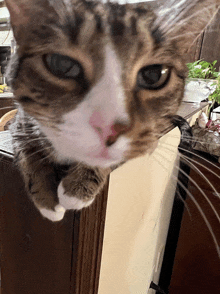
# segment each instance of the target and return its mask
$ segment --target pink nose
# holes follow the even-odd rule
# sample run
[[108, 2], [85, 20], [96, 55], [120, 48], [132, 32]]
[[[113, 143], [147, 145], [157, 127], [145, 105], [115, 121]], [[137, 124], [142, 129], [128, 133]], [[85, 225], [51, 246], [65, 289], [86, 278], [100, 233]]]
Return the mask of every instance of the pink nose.
[[121, 134], [126, 133], [129, 129], [129, 128], [128, 124], [120, 122], [115, 122], [109, 125], [106, 124], [102, 116], [99, 112], [94, 112], [91, 117], [89, 122], [93, 129], [96, 131], [99, 136], [102, 143], [106, 146], [110, 146], [115, 143], [117, 139]]

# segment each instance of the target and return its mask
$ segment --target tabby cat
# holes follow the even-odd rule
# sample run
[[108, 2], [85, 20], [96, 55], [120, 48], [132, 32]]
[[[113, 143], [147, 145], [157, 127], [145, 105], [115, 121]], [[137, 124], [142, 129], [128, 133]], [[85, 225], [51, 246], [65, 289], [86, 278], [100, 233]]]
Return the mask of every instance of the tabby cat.
[[10, 128], [12, 134], [15, 159], [23, 175], [26, 188], [30, 197], [43, 216], [55, 222], [62, 219], [66, 210], [71, 209], [78, 210], [90, 205], [103, 187], [111, 170], [130, 159], [153, 151], [161, 134], [171, 125], [172, 118], [176, 113], [183, 97], [186, 74], [185, 57], [189, 48], [217, 11], [217, 0], [168, 0], [153, 11], [147, 3], [131, 4], [122, 4], [110, 2], [79, 0], [5, 0], [11, 16], [11, 23], [17, 44], [17, 51], [11, 61], [8, 78], [13, 90], [18, 110], [16, 117]]

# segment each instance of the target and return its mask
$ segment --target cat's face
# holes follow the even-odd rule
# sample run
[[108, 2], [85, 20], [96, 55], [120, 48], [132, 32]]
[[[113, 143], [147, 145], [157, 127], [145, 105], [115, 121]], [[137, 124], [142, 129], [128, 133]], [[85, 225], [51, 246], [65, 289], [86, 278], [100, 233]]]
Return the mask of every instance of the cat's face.
[[[158, 12], [159, 16], [141, 5], [137, 6], [98, 3], [81, 1], [6, 0], [10, 12], [12, 24], [18, 45], [17, 62], [12, 74], [12, 83], [16, 99], [27, 113], [35, 118], [55, 149], [58, 159], [62, 161], [81, 161], [92, 166], [108, 167], [153, 150], [160, 135], [170, 124], [170, 119], [176, 112], [181, 102], [183, 95], [186, 72], [183, 54], [187, 47], [183, 48], [184, 40], [177, 38], [178, 33], [182, 34], [187, 29], [174, 23], [178, 30], [166, 29], [169, 25], [169, 13], [162, 10]], [[204, 1], [191, 1], [205, 6]], [[190, 37], [186, 36], [187, 44], [189, 45]], [[204, 23], [200, 24], [199, 31], [204, 27]], [[184, 17], [189, 16], [188, 9]]]

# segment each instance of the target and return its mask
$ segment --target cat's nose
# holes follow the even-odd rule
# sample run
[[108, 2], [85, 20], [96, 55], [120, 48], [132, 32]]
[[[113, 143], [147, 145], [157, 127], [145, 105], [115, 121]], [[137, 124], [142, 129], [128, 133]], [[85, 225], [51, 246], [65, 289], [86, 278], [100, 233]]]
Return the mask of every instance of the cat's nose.
[[102, 143], [103, 144], [108, 147], [114, 144], [117, 140], [119, 136], [129, 131], [130, 127], [128, 122], [117, 120], [116, 120], [111, 124], [106, 124], [103, 118], [100, 114], [100, 113], [95, 112], [91, 117], [89, 123], [99, 136], [100, 139]]
[[124, 122], [116, 122], [110, 127], [110, 131], [108, 136], [106, 138], [105, 145], [109, 147], [110, 146], [115, 143], [119, 136], [125, 133], [130, 129], [128, 125]]

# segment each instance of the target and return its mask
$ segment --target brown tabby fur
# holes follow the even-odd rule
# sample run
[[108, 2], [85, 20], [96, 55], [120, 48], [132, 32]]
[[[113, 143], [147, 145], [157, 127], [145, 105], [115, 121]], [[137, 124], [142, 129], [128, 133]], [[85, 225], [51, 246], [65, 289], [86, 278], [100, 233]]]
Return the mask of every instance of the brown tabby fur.
[[[147, 4], [129, 4], [121, 5], [109, 2], [105, 4], [97, 1], [73, 0], [69, 1], [35, 0], [7, 0], [6, 4], [9, 8], [14, 35], [18, 45], [17, 55], [13, 57], [10, 67], [9, 79], [11, 83], [18, 106], [18, 113], [11, 129], [14, 145], [15, 157], [22, 172], [28, 193], [38, 208], [45, 208], [53, 210], [58, 203], [57, 188], [62, 178], [65, 192], [70, 197], [75, 196], [85, 202], [94, 198], [103, 186], [112, 167], [107, 168], [91, 167], [83, 163], [68, 162], [64, 163], [57, 161], [57, 153], [50, 142], [40, 129], [38, 122], [52, 129], [57, 129], [62, 122], [62, 115], [73, 110], [81, 103], [88, 92], [101, 78], [104, 73], [104, 45], [111, 43], [121, 63], [122, 73], [122, 84], [126, 97], [126, 110], [129, 116], [129, 122], [123, 122], [127, 127], [122, 131], [131, 141], [131, 147], [125, 157], [125, 161], [153, 150], [155, 143], [164, 131], [171, 123], [172, 116], [176, 114], [183, 96], [186, 68], [184, 60], [184, 55], [195, 39], [205, 27], [217, 10], [216, 6], [217, 1], [184, 0], [184, 5], [178, 7], [180, 1], [168, 1], [156, 11], [152, 11]], [[84, 69], [87, 80], [86, 84], [80, 84], [71, 79], [61, 79], [51, 74], [46, 68], [42, 60], [42, 56], [55, 52], [68, 56], [78, 61]], [[151, 90], [141, 89], [136, 86], [137, 74], [142, 67], [153, 64], [165, 64], [172, 68], [170, 80], [166, 86], [158, 90]]]

